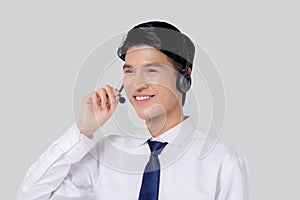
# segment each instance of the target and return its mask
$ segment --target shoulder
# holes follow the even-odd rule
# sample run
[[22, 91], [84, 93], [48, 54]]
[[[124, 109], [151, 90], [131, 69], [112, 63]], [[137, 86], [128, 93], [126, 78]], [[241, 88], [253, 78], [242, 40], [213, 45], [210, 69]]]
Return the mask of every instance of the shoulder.
[[198, 151], [200, 160], [209, 160], [216, 165], [220, 167], [224, 168], [224, 170], [229, 170], [233, 168], [240, 168], [247, 164], [247, 162], [245, 156], [237, 150], [237, 149], [226, 143], [220, 138], [216, 137], [207, 136], [198, 130], [196, 130], [196, 135], [194, 143], [197, 145], [200, 150]]

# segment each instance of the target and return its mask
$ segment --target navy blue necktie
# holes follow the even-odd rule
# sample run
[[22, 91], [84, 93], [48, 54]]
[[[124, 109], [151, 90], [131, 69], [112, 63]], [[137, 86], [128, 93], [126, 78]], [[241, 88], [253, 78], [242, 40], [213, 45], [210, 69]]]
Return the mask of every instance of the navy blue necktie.
[[149, 160], [146, 166], [144, 171], [142, 183], [139, 196], [139, 200], [158, 200], [159, 185], [160, 173], [160, 163], [158, 157], [158, 156], [161, 152], [167, 143], [164, 143], [156, 141], [152, 141], [148, 140], [148, 144], [150, 148], [151, 152], [151, 155]]

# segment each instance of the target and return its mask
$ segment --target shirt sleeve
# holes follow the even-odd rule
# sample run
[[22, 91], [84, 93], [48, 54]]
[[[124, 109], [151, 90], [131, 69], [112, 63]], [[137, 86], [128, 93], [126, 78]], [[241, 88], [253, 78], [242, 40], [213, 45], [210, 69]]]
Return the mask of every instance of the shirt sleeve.
[[217, 195], [216, 200], [250, 200], [250, 185], [249, 174], [250, 176], [248, 165], [246, 158], [242, 155], [236, 152], [236, 155], [232, 155], [225, 159], [223, 166], [225, 166], [223, 170], [222, 171], [217, 190]]
[[80, 130], [75, 122], [62, 136], [51, 144], [48, 148], [30, 168], [27, 172], [18, 192], [17, 196], [17, 200], [48, 199], [60, 199], [58, 198], [54, 198], [58, 193], [63, 193], [65, 198], [70, 197], [79, 197], [87, 195], [85, 193], [91, 194], [91, 190], [92, 184], [81, 182], [84, 187], [78, 187], [78, 185], [74, 183], [74, 177], [72, 177], [72, 173], [78, 169], [74, 166], [81, 164], [78, 162], [84, 158], [92, 147], [95, 146], [96, 141], [95, 139], [91, 139], [80, 133]]

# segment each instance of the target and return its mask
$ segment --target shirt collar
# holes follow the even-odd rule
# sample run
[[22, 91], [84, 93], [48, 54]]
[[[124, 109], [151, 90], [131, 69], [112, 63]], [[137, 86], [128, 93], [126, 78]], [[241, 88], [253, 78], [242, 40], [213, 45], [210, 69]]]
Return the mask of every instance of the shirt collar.
[[152, 136], [147, 127], [137, 131], [137, 132], [142, 133], [146, 136], [142, 138], [139, 138], [138, 143], [138, 145], [142, 145], [148, 142], [146, 141], [148, 140], [154, 141], [167, 142], [169, 146], [170, 145], [175, 146], [179, 146], [184, 140], [189, 134], [190, 136], [191, 131], [195, 130], [195, 126], [191, 117], [192, 116], [185, 116], [184, 120], [161, 135], [155, 138]]

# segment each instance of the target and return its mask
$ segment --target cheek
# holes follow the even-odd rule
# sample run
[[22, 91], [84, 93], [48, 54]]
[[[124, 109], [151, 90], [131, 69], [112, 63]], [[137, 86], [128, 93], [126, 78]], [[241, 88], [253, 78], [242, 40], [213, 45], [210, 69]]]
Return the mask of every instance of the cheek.
[[131, 84], [127, 81], [129, 80], [123, 79], [124, 90], [123, 90], [125, 93], [128, 98], [132, 92]]
[[156, 100], [158, 101], [166, 107], [171, 107], [178, 102], [180, 97], [176, 89], [174, 90], [173, 88], [172, 90], [168, 88], [162, 87], [160, 87], [157, 89], [159, 96], [160, 97]]

